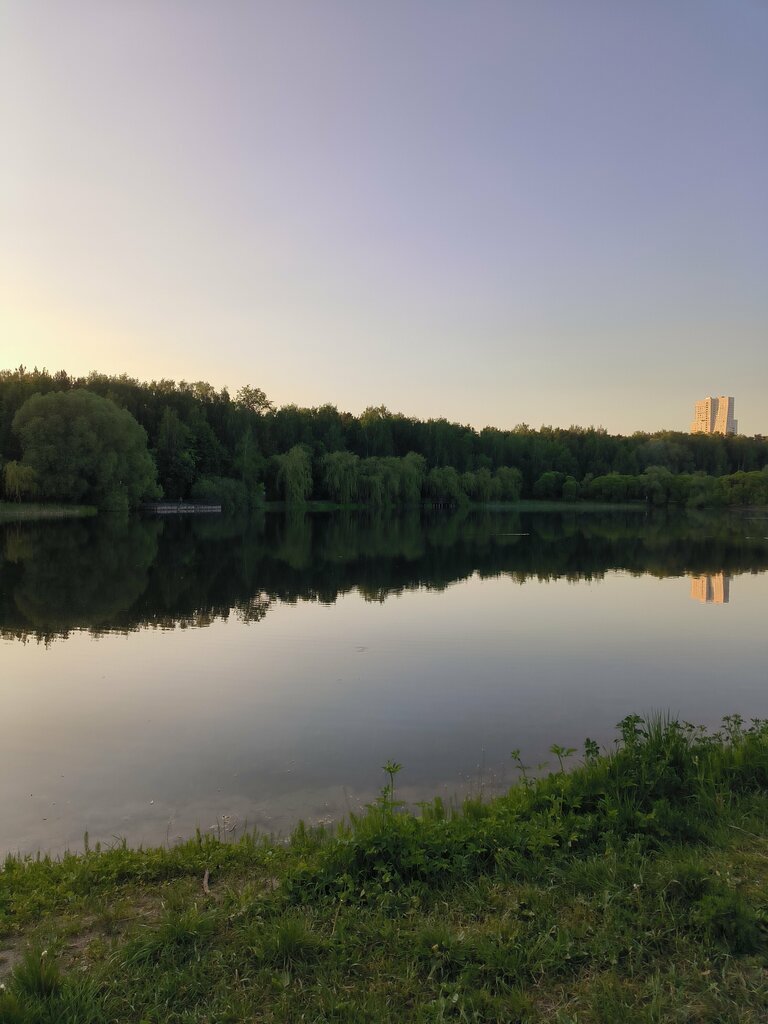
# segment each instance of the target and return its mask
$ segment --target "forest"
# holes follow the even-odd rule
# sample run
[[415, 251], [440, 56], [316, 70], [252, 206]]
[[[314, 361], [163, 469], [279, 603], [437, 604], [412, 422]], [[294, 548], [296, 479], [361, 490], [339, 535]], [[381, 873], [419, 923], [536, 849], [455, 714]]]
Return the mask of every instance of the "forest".
[[127, 509], [152, 498], [217, 500], [227, 508], [247, 508], [275, 500], [298, 506], [310, 500], [379, 507], [435, 504], [452, 506], [533, 499], [549, 501], [645, 502], [689, 506], [768, 504], [768, 438], [710, 435], [666, 431], [613, 436], [600, 427], [475, 428], [441, 419], [422, 420], [373, 406], [357, 416], [329, 404], [310, 408], [286, 405], [276, 409], [260, 388], [245, 386], [232, 395], [207, 383], [164, 380], [143, 383], [126, 375], [91, 374], [81, 377], [22, 367], [0, 372], [0, 476], [5, 500], [80, 502], [108, 509]]

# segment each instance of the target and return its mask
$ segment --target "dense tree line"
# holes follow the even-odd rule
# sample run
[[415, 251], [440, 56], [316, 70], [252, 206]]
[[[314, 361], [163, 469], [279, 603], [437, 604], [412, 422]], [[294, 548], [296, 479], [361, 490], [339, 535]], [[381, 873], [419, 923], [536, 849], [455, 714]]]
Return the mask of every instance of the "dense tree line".
[[[0, 372], [0, 463], [7, 498], [40, 496], [118, 506], [161, 493], [168, 498], [219, 498], [232, 507], [259, 504], [265, 497], [299, 504], [309, 498], [384, 506], [427, 501], [450, 504], [538, 498], [549, 500], [649, 501], [658, 504], [756, 504], [768, 502], [768, 440], [762, 437], [699, 435], [665, 431], [652, 434], [610, 435], [601, 428], [532, 428], [523, 424], [507, 431], [489, 426], [481, 430], [442, 419], [421, 420], [376, 407], [355, 416], [328, 405], [308, 409], [290, 405], [275, 409], [260, 388], [244, 387], [233, 396], [206, 383], [162, 380], [144, 384], [125, 375], [76, 377], [22, 368]], [[144, 435], [132, 432], [131, 471], [120, 468], [99, 483], [95, 467], [101, 457], [84, 441], [81, 447], [92, 468], [85, 481], [63, 488], [50, 476], [57, 454], [43, 450], [59, 431], [68, 452], [80, 427], [73, 407], [90, 403], [84, 392], [102, 399], [131, 416]], [[25, 429], [30, 398], [55, 394], [75, 394], [46, 425]], [[128, 444], [129, 424], [123, 416], [122, 431], [101, 408], [102, 424]], [[140, 452], [142, 437], [157, 473], [147, 475], [138, 467], [147, 466]], [[69, 434], [62, 427], [61, 409], [70, 416]]]

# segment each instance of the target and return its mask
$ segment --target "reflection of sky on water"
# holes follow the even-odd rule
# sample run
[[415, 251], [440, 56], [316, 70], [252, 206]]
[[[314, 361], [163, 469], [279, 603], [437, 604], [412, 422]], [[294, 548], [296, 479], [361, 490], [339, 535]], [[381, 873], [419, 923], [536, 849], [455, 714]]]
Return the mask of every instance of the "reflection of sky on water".
[[663, 708], [697, 722], [716, 724], [723, 713], [768, 717], [764, 618], [768, 595], [768, 574], [739, 574], [733, 581], [729, 607], [713, 617], [690, 599], [691, 578], [636, 576], [618, 572], [597, 581], [516, 582], [508, 577], [465, 580], [437, 593], [419, 589], [372, 604], [353, 591], [332, 605], [276, 603], [262, 622], [218, 621], [205, 630], [147, 630], [95, 639], [81, 632], [49, 647], [1, 639], [3, 740], [0, 750], [0, 850], [50, 848], [79, 843], [86, 828], [94, 840], [125, 834], [131, 842], [162, 840], [212, 825], [224, 814], [283, 831], [301, 815], [313, 819], [342, 814], [373, 798], [382, 781], [380, 766], [390, 756], [404, 763], [401, 791], [411, 800], [455, 792], [462, 786], [508, 782], [508, 750], [520, 746], [528, 763], [544, 760], [553, 741], [579, 747], [586, 735], [610, 743], [614, 724], [627, 713]]

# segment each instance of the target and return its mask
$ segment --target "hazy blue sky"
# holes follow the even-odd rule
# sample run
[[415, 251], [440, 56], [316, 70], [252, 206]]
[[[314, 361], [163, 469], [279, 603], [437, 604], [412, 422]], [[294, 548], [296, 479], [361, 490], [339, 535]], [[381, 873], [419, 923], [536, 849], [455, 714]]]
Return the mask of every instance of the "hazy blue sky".
[[0, 12], [0, 367], [20, 364], [207, 380], [217, 385], [258, 384], [276, 403], [333, 404], [356, 412], [372, 403], [424, 417], [440, 415], [476, 425], [600, 423], [612, 431], [689, 427], [694, 400], [709, 393], [733, 394], [742, 431], [768, 433], [768, 4], [763, 0], [310, 0], [177, 0], [4, 0]]

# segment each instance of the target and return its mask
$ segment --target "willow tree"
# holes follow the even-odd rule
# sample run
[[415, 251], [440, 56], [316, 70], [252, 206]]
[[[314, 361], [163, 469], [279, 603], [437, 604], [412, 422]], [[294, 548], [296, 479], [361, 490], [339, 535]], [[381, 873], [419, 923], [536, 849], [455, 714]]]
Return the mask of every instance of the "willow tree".
[[380, 464], [380, 460], [374, 457], [361, 460], [360, 467], [359, 487], [362, 498], [368, 504], [376, 506], [385, 504], [385, 494], [384, 479]]
[[303, 445], [296, 445], [287, 452], [273, 457], [277, 470], [276, 478], [278, 488], [286, 503], [290, 505], [297, 505], [304, 504], [312, 492], [313, 482], [311, 461], [308, 449]]
[[447, 502], [458, 504], [466, 504], [468, 500], [467, 496], [462, 486], [461, 478], [456, 469], [450, 466], [433, 468], [426, 478], [425, 489], [428, 497], [434, 501]]
[[382, 479], [383, 504], [394, 505], [399, 504], [401, 491], [401, 477], [402, 473], [401, 460], [393, 456], [377, 459], [378, 470]]
[[88, 503], [103, 508], [121, 510], [136, 505], [143, 497], [160, 497], [155, 464], [147, 448], [147, 434], [128, 411], [86, 390], [33, 395], [20, 407], [13, 420], [13, 430], [19, 437], [23, 454], [22, 465], [34, 471], [41, 498]]
[[485, 466], [473, 472], [468, 471], [462, 474], [461, 480], [464, 492], [476, 502], [483, 503], [496, 499], [500, 496], [500, 488], [497, 480], [491, 476], [490, 472]]
[[36, 474], [33, 468], [14, 460], [7, 463], [3, 469], [4, 485], [6, 495], [19, 503], [23, 497], [33, 497], [38, 491]]
[[358, 495], [360, 460], [356, 454], [346, 451], [337, 451], [325, 455], [322, 460], [323, 481], [329, 497], [342, 504], [348, 504], [355, 501]]
[[366, 502], [371, 505], [380, 506], [397, 505], [400, 499], [401, 459], [391, 457], [369, 457], [361, 461], [361, 471], [360, 484], [362, 493]]
[[518, 468], [504, 466], [500, 466], [496, 471], [495, 478], [498, 482], [501, 500], [515, 502], [520, 499], [522, 487], [522, 475]]
[[419, 453], [410, 452], [400, 459], [400, 493], [401, 501], [405, 504], [418, 504], [421, 499], [426, 471], [426, 460]]

